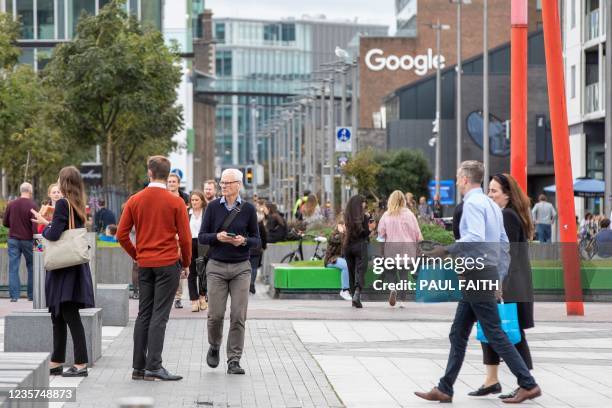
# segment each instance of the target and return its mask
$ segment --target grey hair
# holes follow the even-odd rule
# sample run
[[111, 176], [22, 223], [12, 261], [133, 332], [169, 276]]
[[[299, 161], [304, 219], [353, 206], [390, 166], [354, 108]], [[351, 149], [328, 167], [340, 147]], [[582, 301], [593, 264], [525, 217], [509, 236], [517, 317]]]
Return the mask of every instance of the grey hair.
[[229, 169], [225, 169], [222, 173], [221, 178], [223, 178], [223, 175], [228, 174], [228, 175], [232, 175], [238, 180], [242, 183], [243, 179], [243, 174], [240, 170], [233, 168], [227, 168]]
[[20, 185], [20, 193], [33, 193], [33, 187], [30, 183], [26, 182], [25, 182]]
[[481, 184], [483, 180], [484, 174], [484, 167], [482, 163], [478, 161], [474, 160], [468, 160], [462, 162], [460, 166], [459, 171], [461, 175], [467, 177], [472, 184]]

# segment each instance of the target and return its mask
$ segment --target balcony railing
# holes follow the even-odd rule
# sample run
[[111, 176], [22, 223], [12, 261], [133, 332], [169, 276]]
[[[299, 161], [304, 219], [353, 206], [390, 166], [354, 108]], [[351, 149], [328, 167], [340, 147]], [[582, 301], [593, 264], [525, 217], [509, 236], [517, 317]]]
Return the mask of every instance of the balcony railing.
[[599, 83], [592, 83], [594, 84], [587, 85], [585, 91], [585, 113], [589, 113], [596, 112], [600, 110], [599, 96]]
[[585, 17], [585, 42], [587, 42], [598, 37], [599, 37], [600, 33], [599, 29], [600, 23], [600, 14], [599, 9], [595, 9], [587, 14]]

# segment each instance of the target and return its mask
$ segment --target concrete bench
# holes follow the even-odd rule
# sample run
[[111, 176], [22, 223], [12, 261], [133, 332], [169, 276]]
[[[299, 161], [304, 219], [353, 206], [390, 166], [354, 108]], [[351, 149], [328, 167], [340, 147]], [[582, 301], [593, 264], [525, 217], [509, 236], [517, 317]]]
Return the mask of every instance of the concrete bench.
[[127, 326], [129, 319], [129, 284], [97, 284], [97, 292], [96, 305], [102, 309], [102, 325], [107, 326]]
[[39, 402], [11, 400], [8, 399], [9, 392], [12, 390], [30, 388], [44, 388], [49, 387], [49, 353], [16, 353], [2, 352], [0, 355], [0, 406], [5, 407], [48, 407], [48, 402]]
[[[53, 347], [51, 315], [46, 309], [36, 309], [31, 311], [15, 311], [5, 317], [4, 348], [5, 352], [51, 352]], [[85, 332], [87, 349], [90, 367], [101, 357], [102, 345], [102, 324], [100, 308], [80, 309], [81, 318]], [[66, 352], [66, 365], [74, 364], [72, 337], [68, 332]]]

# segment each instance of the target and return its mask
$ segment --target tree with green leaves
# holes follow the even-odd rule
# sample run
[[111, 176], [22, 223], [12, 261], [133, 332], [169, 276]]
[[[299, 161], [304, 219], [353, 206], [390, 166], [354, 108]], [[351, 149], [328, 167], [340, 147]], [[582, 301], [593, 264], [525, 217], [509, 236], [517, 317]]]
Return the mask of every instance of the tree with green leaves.
[[171, 138], [182, 127], [182, 107], [176, 105], [176, 89], [181, 79], [180, 61], [176, 47], [170, 48], [165, 45], [162, 34], [156, 28], [141, 25], [134, 17], [126, 14], [124, 0], [114, 0], [95, 16], [82, 15], [77, 27], [77, 33], [73, 41], [59, 45], [43, 73], [44, 82], [60, 95], [61, 108], [55, 118], [58, 125], [69, 137], [83, 145], [101, 145], [103, 152], [104, 185], [120, 185], [128, 190], [134, 188], [146, 173], [141, 158], [147, 154], [167, 154], [175, 145]]
[[377, 178], [382, 169], [381, 165], [376, 160], [376, 155], [374, 149], [368, 148], [358, 152], [354, 157], [349, 160], [343, 169], [344, 174], [348, 177], [350, 184], [362, 192], [373, 196], [377, 202], [379, 200], [376, 186], [377, 182]]
[[427, 161], [421, 152], [416, 150], [401, 149], [386, 153], [377, 157], [377, 160], [380, 164], [382, 168], [378, 174], [376, 183], [378, 193], [387, 198], [394, 190], [400, 190], [404, 192], [411, 192], [416, 196], [428, 196], [429, 192], [428, 188], [428, 184], [431, 177], [431, 173]]
[[43, 86], [38, 76], [30, 66], [17, 64], [20, 51], [17, 46], [17, 39], [19, 35], [19, 24], [6, 14], [0, 14], [0, 147], [0, 167], [7, 171], [9, 191], [15, 191], [20, 182], [29, 181], [39, 190], [46, 190], [46, 184], [56, 179], [58, 171], [62, 164], [70, 161], [78, 149], [73, 149], [59, 131], [49, 126], [57, 101], [50, 101], [51, 96]]

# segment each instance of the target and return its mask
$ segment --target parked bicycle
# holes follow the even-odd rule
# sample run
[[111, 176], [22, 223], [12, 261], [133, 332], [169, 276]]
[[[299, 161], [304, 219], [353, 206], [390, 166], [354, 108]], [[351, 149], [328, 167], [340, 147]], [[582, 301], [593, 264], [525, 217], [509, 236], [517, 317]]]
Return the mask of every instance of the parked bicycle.
[[287, 254], [282, 258], [281, 263], [288, 263], [305, 260], [303, 250], [303, 242], [305, 238], [312, 238], [317, 244], [313, 256], [310, 257], [309, 260], [322, 260], [324, 256], [324, 252], [321, 245], [327, 242], [327, 238], [322, 236], [316, 236], [297, 231], [296, 234], [299, 238], [298, 245], [294, 250]]

